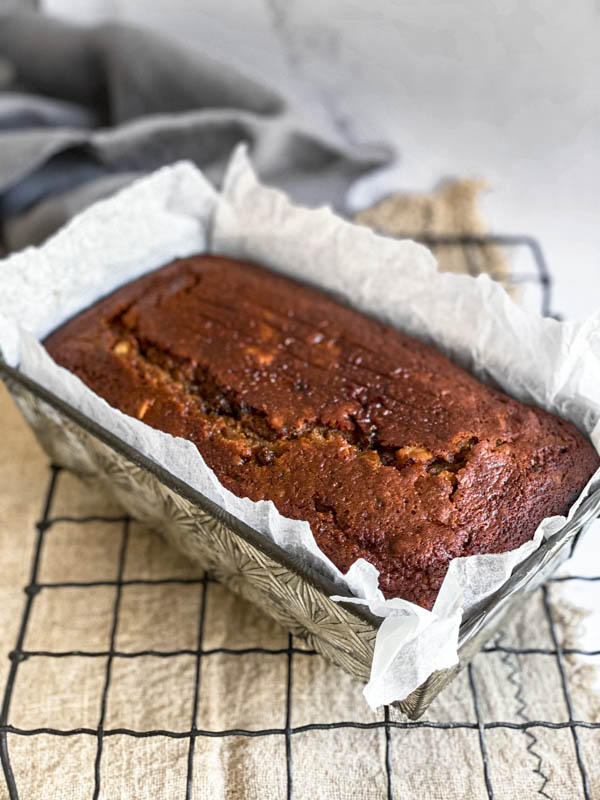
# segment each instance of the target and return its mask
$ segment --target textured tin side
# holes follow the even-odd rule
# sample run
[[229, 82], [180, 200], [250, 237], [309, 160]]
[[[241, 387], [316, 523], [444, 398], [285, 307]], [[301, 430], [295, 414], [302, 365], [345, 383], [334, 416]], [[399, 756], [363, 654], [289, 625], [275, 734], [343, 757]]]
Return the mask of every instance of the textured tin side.
[[[331, 589], [319, 577], [308, 580], [288, 558], [281, 558], [250, 541], [216, 508], [211, 514], [186, 491], [162, 478], [160, 468], [139, 463], [133, 450], [129, 456], [96, 433], [85, 417], [49, 395], [13, 370], [1, 365], [7, 386], [42, 446], [54, 462], [82, 476], [94, 476], [132, 517], [157, 530], [187, 556], [212, 572], [221, 582], [259, 607], [276, 621], [347, 672], [365, 683], [369, 677], [377, 629], [377, 623], [330, 599]], [[421, 716], [436, 696], [476, 654], [504, 620], [565, 560], [575, 539], [588, 528], [600, 509], [600, 489], [596, 489], [584, 502], [574, 518], [516, 569], [507, 583], [462, 622], [459, 640], [459, 663], [454, 667], [436, 672], [404, 700], [392, 705], [413, 720]]]

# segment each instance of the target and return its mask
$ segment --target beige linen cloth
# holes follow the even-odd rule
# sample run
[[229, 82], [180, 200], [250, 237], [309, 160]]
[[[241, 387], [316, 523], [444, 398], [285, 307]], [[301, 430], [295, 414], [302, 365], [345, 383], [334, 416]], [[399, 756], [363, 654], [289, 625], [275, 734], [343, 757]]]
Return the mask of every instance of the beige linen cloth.
[[[18, 665], [8, 718], [7, 748], [21, 800], [116, 800], [228, 799], [361, 800], [380, 798], [425, 798], [429, 800], [544, 797], [565, 800], [583, 797], [600, 798], [600, 728], [570, 727], [565, 685], [568, 689], [573, 719], [600, 723], [600, 707], [591, 690], [590, 667], [570, 654], [557, 659], [556, 646], [576, 648], [581, 613], [558, 606], [560, 582], [538, 591], [481, 655], [435, 701], [421, 722], [407, 724], [392, 712], [386, 732], [384, 711], [372, 712], [363, 699], [360, 684], [294, 639], [289, 653], [289, 636], [255, 608], [214, 582], [202, 582], [203, 573], [164, 543], [158, 534], [121, 520], [121, 512], [96, 487], [62, 471], [56, 476], [36, 579], [42, 588], [34, 595], [22, 650], [29, 654]], [[6, 682], [22, 619], [37, 534], [51, 477], [49, 464], [4, 389], [0, 387], [0, 688]], [[480, 224], [473, 216], [476, 187], [465, 182], [448, 185], [431, 197], [391, 199], [361, 219], [384, 229], [390, 218], [399, 232], [419, 232], [427, 220], [431, 232], [470, 233]], [[479, 262], [501, 279], [507, 271], [500, 251], [482, 247]], [[471, 269], [458, 249], [442, 267], [463, 271]], [[105, 734], [100, 754], [96, 732], [101, 718]], [[112, 640], [115, 653], [106, 687], [108, 654]], [[46, 728], [77, 732], [66, 736], [37, 731]], [[193, 723], [199, 732], [191, 748], [189, 732]], [[119, 730], [155, 733], [139, 738]], [[3, 782], [0, 797], [10, 796]], [[263, 732], [253, 737], [239, 730]], [[226, 736], [204, 735], [227, 730]], [[523, 727], [533, 720], [546, 724]]]

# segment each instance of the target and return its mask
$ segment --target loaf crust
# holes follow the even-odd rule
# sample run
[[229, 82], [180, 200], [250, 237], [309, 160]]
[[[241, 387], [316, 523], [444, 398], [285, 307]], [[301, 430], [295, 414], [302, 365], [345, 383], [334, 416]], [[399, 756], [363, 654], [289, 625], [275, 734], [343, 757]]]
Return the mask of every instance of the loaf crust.
[[529, 541], [542, 518], [566, 512], [600, 462], [592, 445], [574, 426], [535, 407], [526, 406], [481, 383], [436, 350], [340, 304], [324, 294], [256, 266], [216, 256], [199, 255], [174, 262], [116, 291], [51, 334], [44, 344], [56, 361], [77, 375], [108, 403], [156, 428], [192, 441], [224, 486], [239, 496], [271, 500], [284, 516], [308, 521], [321, 550], [344, 572], [361, 556], [380, 571], [380, 586], [387, 597], [399, 596], [431, 609], [451, 559], [477, 553], [500, 553]]

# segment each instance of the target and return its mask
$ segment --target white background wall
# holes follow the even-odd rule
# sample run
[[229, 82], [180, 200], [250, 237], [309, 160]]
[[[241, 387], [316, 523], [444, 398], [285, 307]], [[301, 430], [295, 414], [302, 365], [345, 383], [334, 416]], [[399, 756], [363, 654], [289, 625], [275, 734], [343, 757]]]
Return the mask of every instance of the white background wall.
[[576, 319], [600, 306], [600, 11], [598, 0], [577, 0], [573, 2], [500, 0], [451, 2], [394, 2], [390, 0], [154, 0], [42, 0], [46, 10], [82, 22], [116, 18], [146, 25], [174, 36], [189, 45], [233, 59], [240, 66], [293, 91], [318, 116], [322, 113], [354, 138], [391, 141], [401, 156], [394, 169], [352, 192], [354, 204], [363, 204], [375, 194], [394, 189], [428, 189], [443, 176], [468, 174], [488, 178], [492, 186], [484, 207], [496, 231], [531, 233], [540, 239], [557, 280], [556, 307]]

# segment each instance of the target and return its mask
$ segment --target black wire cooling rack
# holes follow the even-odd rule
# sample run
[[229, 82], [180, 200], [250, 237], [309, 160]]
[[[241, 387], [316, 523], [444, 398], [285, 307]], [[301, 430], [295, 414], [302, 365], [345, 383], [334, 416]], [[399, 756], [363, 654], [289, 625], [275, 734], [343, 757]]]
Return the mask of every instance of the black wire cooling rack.
[[[568, 718], [563, 720], [486, 721], [482, 713], [480, 693], [473, 667], [469, 666], [467, 672], [475, 721], [395, 721], [387, 706], [376, 722], [349, 721], [292, 726], [292, 702], [295, 659], [315, 656], [317, 652], [297, 647], [291, 634], [285, 648], [271, 649], [258, 647], [239, 649], [225, 647], [209, 649], [203, 647], [206, 601], [214, 579], [208, 574], [195, 578], [165, 578], [154, 580], [124, 580], [124, 567], [130, 535], [130, 519], [122, 517], [52, 517], [53, 500], [61, 472], [59, 467], [51, 467], [42, 513], [37, 526], [37, 537], [32, 559], [29, 582], [24, 588], [25, 602], [16, 643], [10, 655], [10, 668], [4, 693], [0, 718], [0, 756], [10, 800], [23, 800], [11, 765], [10, 742], [15, 737], [55, 736], [59, 737], [90, 736], [96, 739], [93, 800], [100, 798], [101, 789], [103, 749], [107, 739], [114, 736], [141, 738], [167, 737], [188, 740], [187, 773], [184, 797], [189, 800], [193, 798], [194, 753], [199, 737], [283, 737], [285, 744], [285, 768], [288, 800], [294, 797], [294, 740], [307, 731], [339, 729], [382, 729], [385, 735], [386, 792], [388, 800], [395, 799], [393, 761], [393, 730], [412, 731], [425, 728], [445, 730], [466, 729], [477, 731], [485, 790], [490, 800], [494, 798], [494, 777], [491, 765], [488, 732], [498, 728], [535, 733], [535, 729], [570, 730], [573, 749], [581, 784], [572, 786], [573, 796], [592, 800], [589, 773], [580, 740], [581, 729], [600, 729], [600, 723], [575, 718], [565, 657], [571, 655], [600, 656], [600, 651], [562, 648], [548, 587], [541, 587], [543, 606], [550, 632], [551, 648], [519, 648], [503, 646], [498, 638], [493, 646], [484, 647], [484, 652], [518, 656], [545, 655], [555, 658]], [[198, 703], [204, 658], [217, 653], [242, 658], [250, 654], [277, 655], [286, 660], [285, 726], [256, 730], [237, 728], [217, 730], [204, 729], [198, 716]], [[195, 656], [195, 675], [189, 730], [136, 730], [124, 727], [110, 728], [106, 726], [107, 700], [116, 659], [133, 659], [145, 656], [167, 658], [182, 655]], [[99, 714], [96, 726], [64, 729], [54, 727], [22, 728], [11, 724], [11, 703], [20, 666], [28, 659], [43, 658], [59, 659], [68, 657], [106, 659]], [[196, 648], [170, 651], [152, 650], [118, 651], [116, 641], [123, 592], [126, 587], [143, 583], [162, 584], [189, 583], [199, 585], [201, 601]], [[24, 647], [34, 605], [41, 594], [67, 588], [87, 589], [99, 586], [114, 587], [114, 599], [109, 649], [101, 651], [72, 650], [60, 651], [28, 650]], [[121, 527], [117, 578], [113, 581], [88, 581], [42, 582], [39, 577], [46, 536], [53, 526], [66, 520], [83, 524], [100, 521]], [[511, 276], [510, 283], [529, 284], [537, 290], [539, 305], [544, 315], [556, 316], [552, 307], [552, 281], [539, 244], [529, 236], [431, 237], [420, 239], [434, 248], [459, 245], [465, 249], [467, 262], [476, 265], [476, 259], [468, 255], [471, 250], [492, 244], [505, 248], [520, 248], [529, 253], [531, 269]], [[557, 577], [553, 581], [600, 581], [599, 576]], [[537, 769], [541, 783], [539, 794], [546, 798], [547, 779], [540, 764]]]

